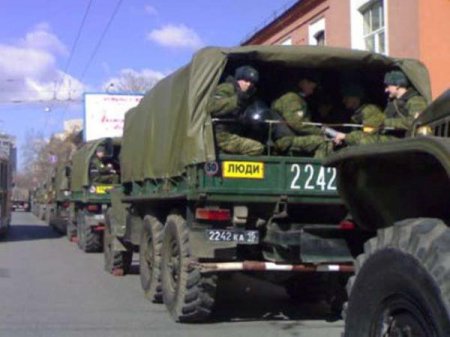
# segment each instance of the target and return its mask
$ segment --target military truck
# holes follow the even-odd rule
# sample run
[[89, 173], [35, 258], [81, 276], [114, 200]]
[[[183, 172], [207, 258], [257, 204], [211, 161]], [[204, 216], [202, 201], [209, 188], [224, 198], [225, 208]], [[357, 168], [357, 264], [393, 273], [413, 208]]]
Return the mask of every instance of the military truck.
[[6, 236], [10, 227], [11, 217], [11, 168], [10, 163], [8, 159], [0, 158], [0, 237]]
[[334, 104], [340, 104], [339, 89], [342, 80], [350, 75], [360, 78], [373, 101], [381, 105], [385, 104], [383, 77], [387, 71], [400, 67], [413, 78], [425, 76], [426, 85], [417, 87], [421, 92], [426, 91], [428, 74], [418, 61], [395, 59], [373, 53], [324, 47], [251, 46], [227, 49], [219, 48], [206, 48], [194, 55], [191, 63], [162, 80], [145, 96], [138, 106], [126, 113], [121, 160], [122, 196], [114, 198], [107, 226], [111, 226], [115, 250], [112, 254], [118, 266], [125, 266], [124, 257], [128, 257], [130, 248], [123, 245], [139, 246], [140, 276], [145, 295], [151, 300], [164, 303], [174, 319], [181, 322], [197, 322], [208, 318], [214, 305], [218, 275], [233, 272], [249, 272], [282, 285], [293, 298], [304, 300], [311, 296], [320, 297], [325, 295], [331, 305], [340, 307], [343, 285], [353, 271], [353, 258], [362, 252], [365, 233], [346, 218], [347, 210], [337, 193], [334, 168], [322, 166], [320, 160], [291, 153], [275, 153], [272, 146], [270, 129], [276, 121], [267, 120], [266, 154], [259, 156], [221, 154], [215, 146], [212, 117], [206, 112], [206, 105], [218, 83], [240, 66], [248, 64], [259, 70], [262, 79], [258, 83], [258, 96], [268, 104], [285, 92], [295, 90], [299, 77], [305, 70], [318, 72], [322, 78], [322, 85], [334, 96]]
[[33, 192], [32, 199], [32, 212], [37, 218], [41, 220], [45, 220], [46, 216], [47, 208], [47, 184], [46, 182], [42, 182]]
[[30, 199], [30, 195], [29, 191], [25, 188], [20, 188], [16, 186], [15, 185], [12, 189], [11, 206], [13, 211], [17, 211], [19, 210], [29, 212], [31, 208]]
[[51, 190], [54, 192], [50, 201], [49, 199], [47, 210], [48, 215], [47, 217], [49, 225], [57, 231], [65, 235], [67, 231], [67, 225], [70, 213], [70, 198], [71, 194], [70, 187], [70, 163], [65, 163], [63, 162], [56, 166], [52, 174], [51, 181]]
[[368, 336], [408, 336], [441, 337], [450, 335], [450, 231], [449, 226], [450, 210], [447, 204], [450, 190], [449, 180], [450, 170], [450, 89], [433, 102], [415, 121], [409, 138], [390, 143], [345, 150], [329, 158], [326, 164], [336, 166], [339, 192], [351, 211], [360, 229], [372, 233], [370, 240], [365, 243], [363, 252], [356, 260], [356, 275], [349, 280], [348, 287], [349, 300], [346, 312], [345, 337]]
[[[86, 252], [98, 252], [102, 250], [103, 242], [103, 235], [105, 219], [104, 213], [111, 202], [111, 198], [109, 192], [117, 184], [119, 171], [118, 160], [121, 144], [120, 138], [103, 138], [85, 143], [80, 149], [75, 152], [72, 158], [71, 178], [70, 215], [67, 231], [68, 238], [77, 240], [79, 248]], [[116, 172], [117, 182], [113, 178], [102, 181], [98, 178], [100, 173], [91, 167], [96, 151], [99, 146], [105, 147], [105, 159], [109, 161], [114, 167], [110, 172]]]

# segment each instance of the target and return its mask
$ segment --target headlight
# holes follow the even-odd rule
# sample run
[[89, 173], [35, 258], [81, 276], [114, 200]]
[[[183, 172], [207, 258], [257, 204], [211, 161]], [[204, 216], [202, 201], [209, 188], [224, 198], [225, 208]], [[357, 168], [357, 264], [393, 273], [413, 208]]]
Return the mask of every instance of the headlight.
[[89, 189], [90, 194], [91, 193], [95, 193], [96, 191], [96, 187], [95, 186], [91, 186]]
[[64, 190], [63, 195], [67, 197], [71, 195], [71, 191], [65, 191]]
[[427, 126], [422, 126], [418, 128], [416, 132], [417, 135], [424, 135], [422, 136], [432, 135], [433, 133], [433, 131], [431, 127]]

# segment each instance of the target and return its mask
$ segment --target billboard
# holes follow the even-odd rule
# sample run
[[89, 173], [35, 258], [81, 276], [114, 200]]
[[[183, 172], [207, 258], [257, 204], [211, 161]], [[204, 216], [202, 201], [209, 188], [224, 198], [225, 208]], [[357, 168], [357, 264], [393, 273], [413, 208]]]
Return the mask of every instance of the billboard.
[[142, 94], [119, 94], [97, 93], [85, 93], [85, 103], [84, 136], [84, 140], [88, 141], [106, 137], [121, 137], [123, 132], [124, 118], [125, 114], [130, 108], [134, 107], [139, 103], [143, 96]]

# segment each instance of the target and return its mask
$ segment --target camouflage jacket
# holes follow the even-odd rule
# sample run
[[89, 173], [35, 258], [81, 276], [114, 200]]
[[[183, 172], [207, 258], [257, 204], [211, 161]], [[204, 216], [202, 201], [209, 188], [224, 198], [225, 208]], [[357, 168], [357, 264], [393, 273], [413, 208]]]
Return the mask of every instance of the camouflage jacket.
[[424, 98], [417, 93], [414, 89], [410, 89], [400, 98], [389, 101], [385, 111], [386, 118], [384, 124], [385, 126], [390, 127], [407, 130], [410, 128], [415, 118], [426, 108], [427, 104]]
[[383, 125], [385, 118], [383, 111], [376, 105], [372, 104], [363, 104], [360, 108], [356, 110], [352, 117], [352, 121], [358, 124], [363, 124], [363, 129], [361, 132], [360, 130], [351, 132], [346, 135], [345, 142], [349, 145], [355, 145], [363, 143], [363, 138], [368, 137], [366, 136], [377, 134], [381, 125]]
[[118, 176], [116, 171], [113, 167], [111, 163], [111, 165], [106, 164], [101, 160], [97, 157], [95, 157], [91, 159], [89, 167], [90, 175], [92, 178], [93, 182], [108, 182], [109, 179], [112, 182], [114, 176]]
[[363, 104], [360, 108], [356, 110], [351, 119], [356, 123], [361, 124], [366, 127], [379, 128], [383, 123], [385, 119], [385, 116], [382, 110], [377, 105], [371, 104]]
[[296, 135], [318, 135], [322, 133], [319, 127], [308, 125], [304, 125], [303, 122], [311, 122], [311, 117], [307, 108], [307, 104], [304, 98], [298, 93], [292, 92], [288, 92], [276, 100], [272, 104], [272, 110], [280, 114], [281, 116], [286, 122], [290, 129], [294, 131]]
[[238, 93], [239, 89], [234, 78], [230, 76], [227, 78], [226, 82], [219, 84], [215, 90], [212, 96], [209, 100], [206, 108], [208, 113], [210, 113], [212, 117], [217, 117], [229, 120], [234, 120], [237, 122], [215, 122], [215, 132], [227, 132], [237, 134], [242, 133], [242, 127], [240, 124], [239, 118], [242, 113], [249, 104], [253, 92], [248, 95], [245, 100], [239, 97]]

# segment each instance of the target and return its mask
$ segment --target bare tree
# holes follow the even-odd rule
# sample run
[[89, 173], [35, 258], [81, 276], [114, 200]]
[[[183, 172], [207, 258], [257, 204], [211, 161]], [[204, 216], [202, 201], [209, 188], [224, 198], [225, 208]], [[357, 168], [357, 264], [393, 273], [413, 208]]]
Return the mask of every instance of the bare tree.
[[109, 81], [105, 86], [105, 90], [109, 92], [145, 92], [149, 90], [163, 77], [162, 73], [146, 70], [141, 72], [137, 72], [131, 69], [127, 69], [122, 71], [119, 78], [114, 78]]
[[22, 171], [17, 174], [16, 179], [16, 186], [31, 189], [36, 187], [41, 183], [49, 180], [54, 171], [54, 169], [58, 164], [66, 162], [70, 159], [76, 146], [74, 141], [78, 140], [77, 133], [72, 133], [63, 138], [52, 136], [49, 140], [45, 140], [41, 133], [30, 130], [26, 136], [26, 144], [22, 149], [22, 155], [23, 159], [26, 164]]

